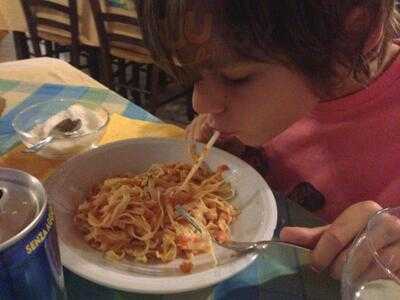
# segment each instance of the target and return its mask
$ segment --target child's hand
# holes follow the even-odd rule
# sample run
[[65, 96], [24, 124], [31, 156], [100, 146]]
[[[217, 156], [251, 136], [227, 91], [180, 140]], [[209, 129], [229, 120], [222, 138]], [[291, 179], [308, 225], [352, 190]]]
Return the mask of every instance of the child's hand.
[[360, 202], [347, 208], [332, 224], [320, 227], [313, 228], [287, 227], [283, 228], [280, 234], [280, 240], [293, 243], [313, 249], [312, 254], [312, 265], [315, 270], [324, 270], [328, 268], [333, 278], [340, 279], [343, 267], [345, 263], [346, 257], [352, 242], [359, 232], [364, 229], [370, 217], [383, 207], [372, 201], [366, 201]]

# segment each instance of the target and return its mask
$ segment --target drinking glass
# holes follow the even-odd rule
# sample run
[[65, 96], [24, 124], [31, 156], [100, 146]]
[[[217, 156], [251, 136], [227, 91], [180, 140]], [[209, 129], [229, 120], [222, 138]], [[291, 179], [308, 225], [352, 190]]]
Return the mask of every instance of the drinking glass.
[[346, 263], [345, 263], [342, 276], [342, 286], [341, 291], [343, 300], [358, 300], [381, 299], [389, 300], [400, 299], [400, 207], [384, 209], [378, 212], [371, 217], [364, 231], [360, 233], [353, 243], [348, 254]]

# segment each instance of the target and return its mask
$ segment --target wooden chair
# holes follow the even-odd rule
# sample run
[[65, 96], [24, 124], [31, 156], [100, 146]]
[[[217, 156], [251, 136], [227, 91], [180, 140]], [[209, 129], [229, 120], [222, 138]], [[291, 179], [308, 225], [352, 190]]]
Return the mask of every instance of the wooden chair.
[[[96, 56], [94, 48], [80, 45], [79, 38], [79, 21], [77, 9], [77, 0], [68, 0], [68, 5], [64, 5], [46, 0], [20, 0], [23, 8], [33, 49], [33, 55], [37, 57], [48, 56], [59, 57], [60, 53], [65, 52], [69, 52], [70, 56], [70, 63], [74, 66], [81, 69], [88, 67], [93, 77], [97, 77], [98, 70], [96, 70], [97, 63], [94, 60]], [[55, 13], [66, 17], [68, 23], [58, 21], [43, 16], [38, 13], [44, 10]], [[49, 33], [42, 28], [54, 29], [65, 32], [66, 36]], [[81, 56], [85, 56], [89, 65], [81, 65]], [[44, 47], [45, 51], [42, 51], [41, 42], [44, 41]]]
[[[164, 91], [166, 80], [166, 74], [159, 69], [153, 62], [150, 53], [146, 48], [140, 35], [136, 37], [111, 30], [112, 26], [117, 24], [122, 25], [134, 32], [140, 33], [138, 21], [135, 17], [106, 12], [102, 7], [101, 0], [90, 0], [92, 10], [95, 20], [96, 27], [100, 44], [100, 54], [101, 60], [100, 75], [102, 83], [126, 96], [129, 89], [135, 102], [141, 104], [141, 96], [147, 100], [147, 108], [150, 112], [154, 113], [158, 107], [177, 98], [188, 91], [181, 88], [179, 89], [173, 88], [178, 91], [173, 95]], [[132, 69], [131, 78], [128, 80], [126, 71], [130, 66]], [[145, 83], [143, 87], [141, 78], [142, 73], [145, 77]], [[113, 62], [116, 63], [113, 69]], [[164, 98], [168, 95], [167, 99]]]

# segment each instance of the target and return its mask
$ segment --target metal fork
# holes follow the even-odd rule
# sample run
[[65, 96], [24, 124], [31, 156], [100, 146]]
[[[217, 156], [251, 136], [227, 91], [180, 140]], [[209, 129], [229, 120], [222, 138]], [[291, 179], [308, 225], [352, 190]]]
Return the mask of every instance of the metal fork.
[[[290, 247], [300, 249], [309, 254], [311, 254], [311, 250], [307, 248], [293, 244], [277, 240], [272, 240], [252, 242], [246, 242], [230, 241], [222, 243], [218, 242], [217, 240], [213, 239], [217, 244], [225, 248], [235, 251], [239, 253], [256, 252], [261, 252], [265, 250], [270, 245], [277, 245]], [[194, 228], [197, 232], [202, 232], [202, 229], [200, 227], [190, 214], [181, 206], [177, 206], [175, 209], [177, 215], [182, 217], [188, 221]]]

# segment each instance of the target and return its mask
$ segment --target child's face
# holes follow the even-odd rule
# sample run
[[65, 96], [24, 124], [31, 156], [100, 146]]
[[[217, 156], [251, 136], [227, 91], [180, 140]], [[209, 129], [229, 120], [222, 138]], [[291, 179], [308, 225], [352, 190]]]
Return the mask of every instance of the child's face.
[[319, 100], [301, 75], [280, 64], [271, 64], [247, 61], [239, 61], [214, 71], [205, 70], [201, 72], [202, 79], [195, 84], [193, 99], [193, 107], [198, 113], [210, 114], [211, 126], [222, 133], [235, 136], [247, 145], [259, 146], [283, 131], [310, 111]]

